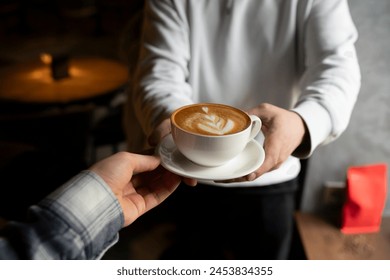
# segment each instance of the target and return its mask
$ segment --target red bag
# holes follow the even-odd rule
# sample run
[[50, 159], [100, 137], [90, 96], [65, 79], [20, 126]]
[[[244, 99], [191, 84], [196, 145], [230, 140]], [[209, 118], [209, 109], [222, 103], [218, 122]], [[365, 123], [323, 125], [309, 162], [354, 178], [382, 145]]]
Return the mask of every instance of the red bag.
[[387, 184], [387, 166], [384, 164], [376, 164], [372, 165], [350, 167], [347, 172], [347, 185], [346, 200], [344, 203], [342, 211], [342, 220], [341, 231], [346, 234], [361, 233], [371, 233], [379, 231], [384, 207], [386, 202]]

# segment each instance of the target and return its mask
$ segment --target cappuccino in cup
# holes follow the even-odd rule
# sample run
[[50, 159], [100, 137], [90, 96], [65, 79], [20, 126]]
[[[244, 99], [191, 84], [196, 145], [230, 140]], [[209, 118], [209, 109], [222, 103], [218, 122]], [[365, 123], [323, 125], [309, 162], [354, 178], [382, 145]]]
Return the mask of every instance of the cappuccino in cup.
[[190, 132], [205, 135], [222, 135], [233, 134], [241, 131], [250, 125], [251, 121], [250, 117], [245, 113], [235, 108], [217, 104], [201, 104], [199, 105], [193, 105], [178, 111], [174, 116], [173, 121], [181, 128]]
[[171, 119], [172, 137], [179, 151], [187, 158], [197, 164], [207, 166], [219, 166], [231, 160], [242, 152], [245, 148], [248, 142], [254, 138], [259, 132], [261, 128], [261, 120], [256, 116], [250, 115], [239, 109], [228, 105], [211, 103], [199, 103], [181, 107], [171, 114]]

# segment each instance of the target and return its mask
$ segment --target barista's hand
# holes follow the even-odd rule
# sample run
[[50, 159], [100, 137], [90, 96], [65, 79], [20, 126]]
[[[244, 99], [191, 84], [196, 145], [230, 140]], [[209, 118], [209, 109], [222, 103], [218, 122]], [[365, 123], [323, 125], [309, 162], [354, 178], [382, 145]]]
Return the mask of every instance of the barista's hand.
[[[171, 129], [170, 118], [163, 120], [155, 129], [151, 134], [148, 139], [148, 143], [153, 147], [157, 146], [162, 139], [171, 133]], [[197, 180], [195, 179], [182, 177], [182, 181], [186, 184], [190, 186], [196, 186], [197, 182]]]
[[158, 145], [161, 140], [162, 139], [166, 136], [171, 133], [171, 127], [170, 120], [171, 119], [167, 118], [160, 123], [151, 134], [148, 139], [148, 142], [150, 146], [154, 147]]
[[278, 168], [303, 142], [307, 133], [305, 124], [302, 118], [297, 113], [271, 105], [270, 104], [263, 103], [247, 112], [250, 114], [257, 115], [262, 121], [262, 131], [265, 138], [264, 142], [265, 158], [264, 162], [260, 168], [254, 172], [244, 177], [228, 181], [231, 182], [252, 181], [259, 177], [265, 173]]

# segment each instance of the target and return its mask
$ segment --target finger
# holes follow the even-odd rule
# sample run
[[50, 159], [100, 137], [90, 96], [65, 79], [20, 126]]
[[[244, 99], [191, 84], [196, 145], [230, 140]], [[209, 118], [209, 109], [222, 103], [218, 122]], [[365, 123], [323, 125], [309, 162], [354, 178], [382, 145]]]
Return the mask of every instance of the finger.
[[164, 200], [164, 199], [174, 191], [182, 181], [181, 177], [165, 169], [162, 173], [162, 180], [161, 187], [158, 188], [158, 192], [156, 192], [160, 195], [160, 199]]
[[161, 165], [155, 169], [150, 171], [146, 171], [141, 173], [136, 174], [132, 177], [131, 182], [132, 186], [137, 190], [149, 185], [156, 184], [156, 183], [161, 185], [163, 173], [162, 175]]
[[247, 181], [246, 176], [242, 177], [232, 179], [226, 180], [213, 181], [216, 183], [227, 183], [225, 184], [234, 183]]
[[269, 119], [272, 115], [276, 107], [270, 104], [266, 103], [263, 103], [247, 111], [248, 114], [251, 114], [256, 115], [263, 120], [263, 119], [265, 120]]
[[144, 155], [136, 154], [129, 154], [129, 163], [132, 170], [133, 170], [133, 174], [135, 174], [153, 170], [157, 168], [159, 166], [160, 162], [160, 158], [155, 156]]
[[153, 177], [156, 172], [158, 173], [158, 179], [156, 176], [153, 180], [143, 181], [140, 187], [137, 191], [145, 200], [146, 208], [148, 210], [154, 207], [159, 204], [163, 201], [177, 188], [181, 181], [180, 177], [162, 168], [157, 168], [159, 169], [151, 173], [149, 177]]
[[198, 182], [197, 181], [196, 179], [183, 177], [181, 178], [183, 182], [184, 183], [189, 186], [193, 186], [192, 187], [196, 186]]
[[[266, 138], [264, 144], [265, 158], [263, 163], [260, 167], [260, 168], [255, 171], [254, 174], [256, 178], [262, 175], [279, 167], [282, 163], [280, 154], [281, 152], [281, 148], [279, 143], [276, 138], [276, 135], [275, 135], [271, 133]], [[253, 177], [253, 176], [254, 175], [250, 174], [246, 177], [249, 179]]]

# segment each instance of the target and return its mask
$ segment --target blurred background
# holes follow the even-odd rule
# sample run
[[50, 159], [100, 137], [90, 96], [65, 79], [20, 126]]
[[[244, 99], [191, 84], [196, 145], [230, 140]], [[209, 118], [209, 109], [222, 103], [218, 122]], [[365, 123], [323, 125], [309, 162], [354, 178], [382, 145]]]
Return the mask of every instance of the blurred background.
[[[123, 148], [124, 136], [122, 129], [122, 104], [124, 100], [124, 90], [128, 78], [127, 67], [130, 42], [125, 40], [132, 37], [128, 25], [142, 9], [143, 1], [103, 0], [84, 0], [80, 1], [68, 0], [0, 0], [0, 155], [0, 175], [3, 180], [0, 207], [0, 216], [7, 218], [17, 218], [24, 214], [27, 206], [58, 186], [77, 172], [104, 156]], [[18, 195], [18, 204], [11, 203], [8, 198], [13, 195]]]
[[[377, 0], [371, 3], [363, 0], [349, 1], [351, 14], [359, 33], [359, 38], [356, 46], [362, 74], [362, 84], [360, 93], [348, 127], [344, 134], [335, 142], [318, 149], [310, 160], [305, 184], [302, 208], [306, 211], [324, 211], [326, 207], [324, 200], [325, 186], [327, 182], [345, 182], [347, 167], [381, 163], [390, 164], [390, 52], [390, 16], [390, 0]], [[390, 193], [387, 191], [387, 201], [384, 216], [390, 216]], [[389, 173], [386, 180], [389, 181]]]

